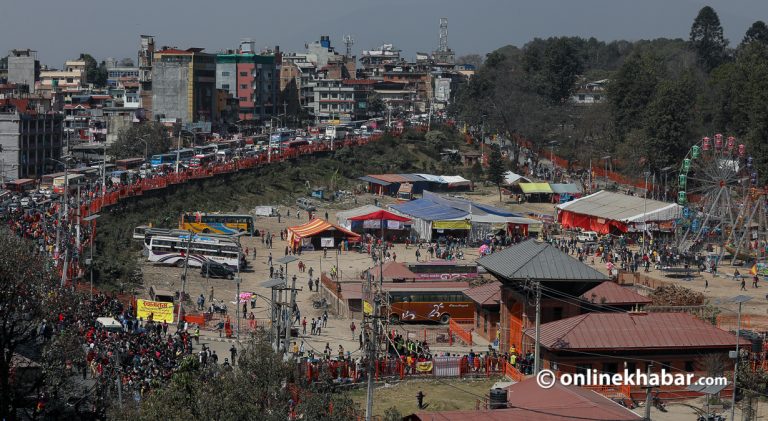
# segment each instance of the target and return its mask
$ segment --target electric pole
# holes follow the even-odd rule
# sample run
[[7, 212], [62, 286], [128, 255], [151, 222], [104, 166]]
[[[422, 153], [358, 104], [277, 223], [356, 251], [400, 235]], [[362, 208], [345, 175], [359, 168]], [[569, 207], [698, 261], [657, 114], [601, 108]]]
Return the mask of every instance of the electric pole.
[[[646, 397], [645, 410], [644, 421], [651, 421], [651, 417], [652, 393], [652, 387], [649, 383], [646, 387]], [[649, 379], [653, 365], [651, 362], [647, 366], [647, 373]]]
[[535, 282], [536, 294], [536, 299], [535, 330], [535, 338], [534, 361], [534, 375], [538, 374], [541, 368], [540, 359], [540, 335], [541, 313], [541, 282]]

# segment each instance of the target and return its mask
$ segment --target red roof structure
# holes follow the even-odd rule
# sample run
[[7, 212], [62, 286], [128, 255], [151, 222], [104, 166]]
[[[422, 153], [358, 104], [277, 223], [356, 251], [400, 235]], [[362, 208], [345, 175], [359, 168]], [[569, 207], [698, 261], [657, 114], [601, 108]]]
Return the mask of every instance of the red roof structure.
[[[383, 275], [384, 279], [390, 280], [395, 279], [402, 279], [415, 280], [417, 277], [417, 275], [408, 269], [408, 268], [404, 263], [392, 261], [389, 261], [383, 265], [381, 271]], [[377, 266], [371, 269], [371, 273], [375, 275], [379, 273]]]
[[495, 306], [500, 304], [501, 298], [501, 282], [494, 281], [470, 289], [464, 292], [466, 296], [476, 303], [482, 306]]
[[593, 391], [574, 386], [566, 386], [556, 383], [552, 388], [546, 389], [539, 387], [535, 378], [529, 378], [506, 388], [508, 393], [508, 408], [502, 409], [475, 411], [456, 411], [422, 412], [413, 415], [408, 419], [422, 421], [461, 421], [468, 420], [501, 421], [514, 420], [537, 421], [569, 421], [582, 419], [599, 421], [600, 420], [627, 421], [642, 420], [640, 416], [626, 408]]
[[623, 287], [611, 281], [605, 281], [581, 295], [580, 298], [595, 304], [610, 305], [650, 304], [653, 301], [649, 297], [639, 294], [626, 287]]
[[[620, 350], [697, 349], [728, 349], [735, 348], [737, 339], [735, 335], [685, 313], [589, 313], [540, 325], [540, 344], [546, 348], [555, 351], [582, 350]], [[532, 338], [535, 334], [534, 329], [528, 329], [524, 333]], [[741, 344], [746, 347], [751, 344], [748, 340], [741, 338]]]
[[367, 214], [348, 218], [351, 221], [374, 220], [390, 220], [394, 221], [407, 222], [411, 221], [411, 219], [393, 213], [385, 210], [380, 210]]

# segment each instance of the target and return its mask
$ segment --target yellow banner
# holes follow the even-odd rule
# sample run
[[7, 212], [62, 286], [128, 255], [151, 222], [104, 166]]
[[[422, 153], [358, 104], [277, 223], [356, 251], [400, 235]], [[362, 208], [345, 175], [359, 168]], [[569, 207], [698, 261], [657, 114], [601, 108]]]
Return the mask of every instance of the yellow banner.
[[369, 315], [371, 315], [373, 311], [371, 304], [364, 300], [363, 301], [363, 308], [364, 314]]
[[449, 220], [445, 221], [433, 221], [433, 229], [471, 229], [471, 225], [469, 221], [465, 220]]
[[427, 372], [431, 372], [433, 368], [433, 364], [432, 361], [427, 361], [425, 362], [420, 362], [416, 363], [416, 370], [419, 372], [425, 373]]
[[174, 322], [174, 307], [173, 303], [167, 302], [162, 302], [139, 299], [137, 302], [137, 317], [146, 321], [151, 320], [158, 322], [164, 321], [170, 324]]

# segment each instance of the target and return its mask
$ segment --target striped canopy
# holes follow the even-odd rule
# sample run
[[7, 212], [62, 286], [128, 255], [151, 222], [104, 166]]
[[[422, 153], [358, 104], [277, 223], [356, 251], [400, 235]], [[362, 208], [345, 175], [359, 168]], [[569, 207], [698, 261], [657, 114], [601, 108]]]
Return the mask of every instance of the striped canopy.
[[305, 224], [291, 227], [288, 228], [288, 242], [291, 243], [299, 242], [302, 238], [312, 237], [325, 232], [332, 231], [337, 231], [341, 233], [351, 241], [357, 241], [360, 237], [359, 235], [340, 226], [331, 223], [320, 218], [315, 218]]

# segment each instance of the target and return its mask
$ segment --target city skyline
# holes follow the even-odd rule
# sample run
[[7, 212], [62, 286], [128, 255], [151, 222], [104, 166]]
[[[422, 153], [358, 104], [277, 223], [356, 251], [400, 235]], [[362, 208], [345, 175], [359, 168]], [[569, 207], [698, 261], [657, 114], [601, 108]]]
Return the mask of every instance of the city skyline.
[[[283, 52], [304, 52], [304, 44], [312, 42], [327, 34], [338, 51], [344, 51], [343, 36], [349, 34], [355, 39], [353, 54], [389, 43], [402, 50], [406, 58], [413, 59], [416, 52], [429, 52], [437, 48], [439, 19], [447, 16], [449, 23], [448, 44], [458, 56], [471, 53], [484, 54], [509, 44], [520, 46], [536, 37], [563, 36], [594, 37], [603, 41], [619, 39], [633, 40], [663, 37], [687, 39], [691, 23], [702, 6], [711, 5], [717, 12], [731, 46], [737, 45], [750, 25], [757, 20], [768, 20], [768, 4], [755, 0], [732, 3], [722, 0], [706, 2], [692, 1], [665, 2], [654, 0], [638, 3], [623, 1], [605, 4], [599, 0], [588, 0], [576, 3], [565, 0], [549, 0], [535, 3], [498, 0], [483, 1], [480, 5], [454, 1], [425, 0], [416, 5], [406, 0], [394, 0], [384, 3], [331, 0], [321, 3], [291, 0], [273, 4], [255, 4], [239, 0], [233, 0], [211, 7], [201, 0], [161, 3], [137, 0], [126, 7], [109, 2], [76, 0], [69, 2], [26, 3], [4, 4], [0, 23], [0, 48], [4, 51], [26, 48], [36, 50], [42, 63], [55, 68], [82, 53], [90, 53], [100, 62], [108, 57], [136, 59], [140, 34], [154, 35], [159, 46], [201, 47], [210, 52], [235, 48], [241, 38], [252, 38], [258, 48], [272, 48], [278, 44]], [[86, 10], [87, 19], [81, 18]]]

